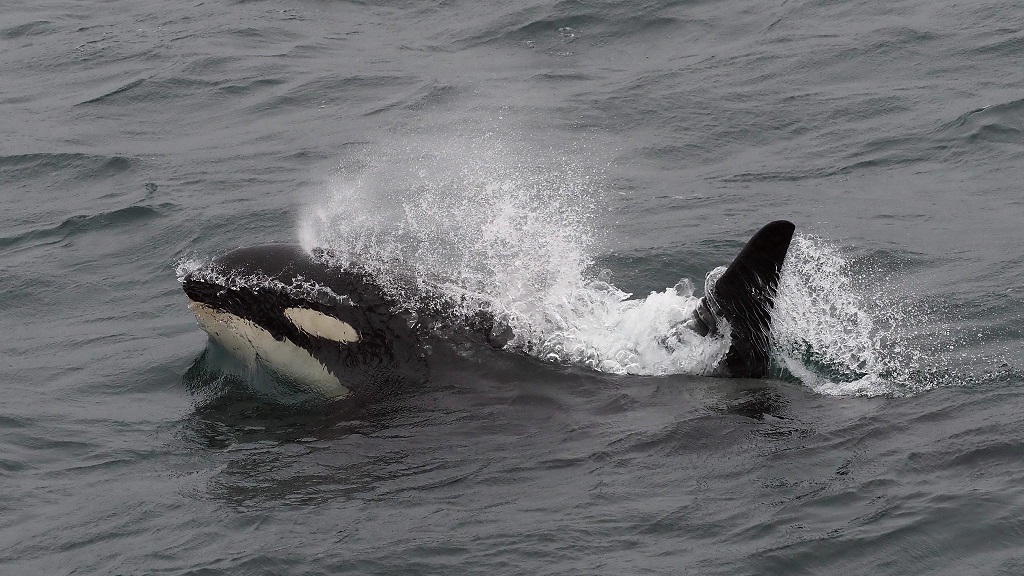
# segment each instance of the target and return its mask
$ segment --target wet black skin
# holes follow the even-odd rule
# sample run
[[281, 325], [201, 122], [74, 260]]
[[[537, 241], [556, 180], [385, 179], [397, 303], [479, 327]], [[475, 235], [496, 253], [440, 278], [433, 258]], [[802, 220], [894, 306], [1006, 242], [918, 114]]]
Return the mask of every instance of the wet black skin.
[[796, 227], [790, 221], [780, 220], [769, 223], [756, 233], [701, 300], [690, 326], [702, 337], [717, 331], [717, 318], [725, 318], [731, 327], [732, 344], [722, 364], [725, 376], [735, 377], [762, 378], [767, 375], [770, 362], [770, 335], [771, 317], [781, 271]]

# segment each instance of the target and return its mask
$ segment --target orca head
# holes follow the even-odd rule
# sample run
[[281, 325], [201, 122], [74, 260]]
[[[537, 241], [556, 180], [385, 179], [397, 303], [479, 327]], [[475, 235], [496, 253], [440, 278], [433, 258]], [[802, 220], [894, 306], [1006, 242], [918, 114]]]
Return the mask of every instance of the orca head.
[[323, 254], [309, 254], [298, 245], [274, 244], [238, 249], [214, 260], [209, 268], [191, 272], [183, 279], [183, 288], [200, 326], [212, 339], [248, 364], [260, 363], [285, 378], [315, 388], [332, 399], [354, 394], [363, 397], [378, 397], [425, 377], [424, 353], [409, 316], [364, 272], [331, 266]]

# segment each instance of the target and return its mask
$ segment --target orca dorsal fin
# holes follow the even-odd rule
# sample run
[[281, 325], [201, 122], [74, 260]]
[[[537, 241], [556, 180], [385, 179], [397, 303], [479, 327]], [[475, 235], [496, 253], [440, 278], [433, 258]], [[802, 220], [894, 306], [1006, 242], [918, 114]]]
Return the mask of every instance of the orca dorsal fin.
[[732, 344], [723, 362], [723, 366], [729, 376], [759, 378], [768, 374], [771, 316], [782, 267], [795, 230], [794, 224], [785, 220], [777, 220], [766, 225], [754, 234], [734, 260], [720, 276], [706, 287], [705, 301], [713, 314], [726, 320], [730, 324]]

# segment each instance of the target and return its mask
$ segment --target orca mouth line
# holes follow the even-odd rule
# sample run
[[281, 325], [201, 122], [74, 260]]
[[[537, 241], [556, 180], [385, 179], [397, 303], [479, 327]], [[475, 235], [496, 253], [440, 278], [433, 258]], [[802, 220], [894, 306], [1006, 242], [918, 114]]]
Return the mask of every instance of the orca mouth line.
[[[425, 380], [426, 365], [422, 331], [424, 310], [410, 311], [363, 270], [333, 266], [323, 252], [308, 253], [296, 244], [271, 244], [238, 249], [215, 259], [210, 270], [189, 272], [181, 281], [201, 328], [215, 341], [249, 363], [259, 359], [275, 370], [297, 380], [315, 380], [314, 385], [337, 397], [352, 393], [366, 397], [381, 396], [398, 387]], [[719, 336], [728, 330], [730, 346], [714, 372], [717, 376], [759, 378], [767, 375], [770, 358], [772, 312], [781, 270], [796, 227], [790, 221], [780, 220], [768, 224], [755, 233], [732, 262], [719, 275], [709, 275], [704, 295], [683, 327], [701, 337]], [[510, 329], [484, 310], [461, 320], [462, 326], [496, 347], [503, 347], [511, 338]]]

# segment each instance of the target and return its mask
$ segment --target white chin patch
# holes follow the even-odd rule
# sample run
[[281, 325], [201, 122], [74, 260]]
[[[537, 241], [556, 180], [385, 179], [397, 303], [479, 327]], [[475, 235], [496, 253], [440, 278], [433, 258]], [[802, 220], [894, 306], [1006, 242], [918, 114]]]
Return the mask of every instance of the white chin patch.
[[[315, 358], [304, 349], [286, 339], [282, 341], [276, 340], [271, 333], [251, 321], [197, 302], [190, 302], [189, 306], [195, 315], [200, 326], [212, 339], [240, 359], [253, 366], [258, 360], [286, 378], [312, 386], [330, 398], [340, 398], [348, 394], [349, 390]], [[335, 321], [349, 329], [354, 336], [355, 331], [346, 323]], [[309, 312], [314, 311], [298, 309], [288, 309]]]
[[311, 335], [335, 341], [341, 343], [347, 343], [358, 342], [360, 339], [359, 335], [351, 325], [336, 318], [324, 314], [318, 311], [304, 308], [288, 308], [284, 310], [285, 316], [299, 329]]

